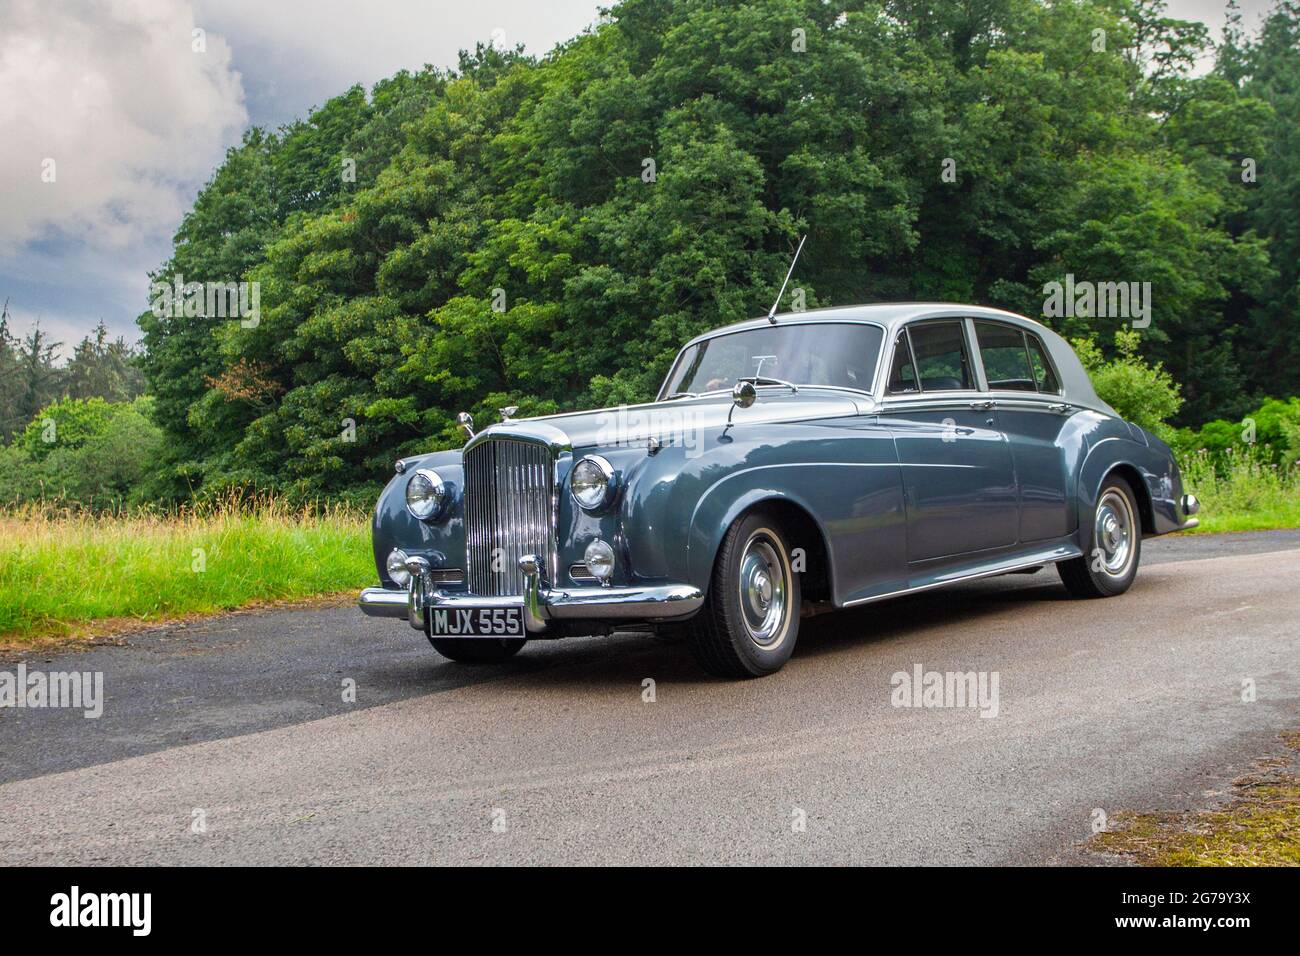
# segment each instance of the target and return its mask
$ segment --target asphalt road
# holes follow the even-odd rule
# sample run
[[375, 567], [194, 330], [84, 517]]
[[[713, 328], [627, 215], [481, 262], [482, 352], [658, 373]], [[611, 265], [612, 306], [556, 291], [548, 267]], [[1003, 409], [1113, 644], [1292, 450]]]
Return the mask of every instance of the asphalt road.
[[[804, 621], [795, 657], [780, 675], [733, 684], [702, 676], [684, 648], [633, 635], [534, 643], [507, 667], [467, 668], [446, 662], [401, 622], [367, 620], [353, 609], [249, 613], [131, 635], [125, 644], [23, 659], [28, 670], [103, 672], [105, 704], [98, 720], [67, 709], [0, 709], [0, 863], [1048, 863], [1077, 861], [1095, 812], [1204, 806], [1259, 757], [1279, 751], [1278, 732], [1300, 726], [1300, 531], [1148, 540], [1138, 581], [1125, 597], [1102, 601], [1070, 601], [1052, 570], [978, 582]], [[997, 717], [966, 707], [895, 707], [891, 675], [923, 670], [998, 675]], [[344, 681], [355, 681], [356, 702], [344, 701]], [[1245, 680], [1253, 681], [1256, 699], [1242, 701]]]

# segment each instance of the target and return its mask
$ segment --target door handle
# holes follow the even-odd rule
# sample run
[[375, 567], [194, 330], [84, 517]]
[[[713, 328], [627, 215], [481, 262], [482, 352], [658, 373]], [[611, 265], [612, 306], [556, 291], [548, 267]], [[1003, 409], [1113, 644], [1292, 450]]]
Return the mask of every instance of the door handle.
[[1074, 406], [1068, 403], [1055, 403], [1048, 406], [1049, 410], [1057, 413], [1064, 414], [1071, 412], [1074, 408]]
[[984, 401], [974, 401], [970, 402], [970, 408], [974, 410], [985, 410], [992, 409], [995, 404], [992, 400], [986, 400]]

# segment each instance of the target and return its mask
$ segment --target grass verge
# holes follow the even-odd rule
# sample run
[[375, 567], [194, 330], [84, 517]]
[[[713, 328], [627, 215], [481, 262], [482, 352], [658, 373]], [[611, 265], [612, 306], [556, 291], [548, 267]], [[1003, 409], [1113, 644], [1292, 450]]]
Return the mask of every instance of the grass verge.
[[[1084, 846], [1093, 851], [1124, 856], [1143, 866], [1300, 866], [1300, 777], [1286, 768], [1292, 763], [1284, 759], [1262, 761], [1257, 771], [1233, 782], [1233, 797], [1225, 807], [1192, 813], [1117, 813], [1110, 819], [1112, 829], [1094, 835]], [[1300, 751], [1300, 732], [1282, 735], [1292, 750]]]
[[359, 589], [376, 580], [366, 516], [342, 508], [291, 509], [274, 501], [249, 506], [228, 504], [171, 515], [91, 516], [67, 512], [51, 514], [32, 508], [0, 513], [0, 643], [10, 645], [122, 631], [125, 625], [174, 619], [260, 604], [297, 601]]
[[1281, 468], [1248, 455], [1229, 456], [1217, 465], [1208, 455], [1196, 455], [1181, 463], [1185, 488], [1200, 499], [1202, 507], [1199, 517], [1201, 524], [1193, 533], [1229, 532], [1300, 527], [1300, 467]]

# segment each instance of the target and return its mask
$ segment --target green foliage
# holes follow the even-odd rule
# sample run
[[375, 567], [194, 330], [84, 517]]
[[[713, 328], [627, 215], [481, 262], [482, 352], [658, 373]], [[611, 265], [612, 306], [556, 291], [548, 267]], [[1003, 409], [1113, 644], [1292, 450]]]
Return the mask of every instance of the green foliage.
[[1224, 465], [1229, 453], [1243, 454], [1249, 451], [1265, 464], [1287, 466], [1300, 460], [1300, 397], [1293, 397], [1288, 400], [1267, 399], [1257, 408], [1248, 412], [1238, 421], [1215, 419], [1198, 430], [1179, 429], [1173, 446], [1185, 455], [1205, 453], [1211, 461]]
[[62, 395], [77, 398], [100, 398], [110, 402], [127, 401], [140, 395], [144, 387], [138, 353], [121, 338], [109, 342], [107, 328], [101, 320], [92, 336], [88, 335], [77, 345], [70, 360], [62, 367], [57, 366], [56, 355], [61, 343], [55, 342], [37, 325], [20, 341], [9, 330], [9, 314], [6, 302], [0, 310], [0, 445], [9, 440], [26, 426], [36, 412]]
[[101, 398], [81, 399], [64, 398], [40, 410], [19, 436], [18, 441], [31, 457], [42, 461], [57, 449], [77, 449], [105, 434], [115, 410]]
[[1168, 434], [1167, 422], [1176, 414], [1182, 402], [1179, 387], [1159, 363], [1149, 364], [1138, 355], [1139, 334], [1135, 331], [1120, 329], [1115, 336], [1116, 357], [1106, 360], [1094, 339], [1074, 339], [1072, 344], [1087, 372], [1099, 397], [1113, 408], [1125, 419], [1163, 437]]
[[1200, 531], [1213, 532], [1257, 530], [1300, 527], [1300, 466], [1280, 465], [1269, 460], [1267, 453], [1255, 446], [1231, 446], [1221, 457], [1202, 450], [1180, 461], [1184, 486], [1201, 500]]
[[153, 421], [151, 400], [143, 398], [131, 402], [112, 404], [95, 399], [62, 399], [39, 412], [10, 447], [0, 448], [0, 506], [33, 501], [53, 501], [90, 509], [109, 509], [150, 502], [160, 496], [154, 473], [165, 446], [163, 432]]
[[[1257, 38], [1230, 31], [1214, 73], [1194, 77], [1190, 67], [1210, 48], [1205, 26], [1167, 17], [1163, 0], [1000, 1], [968, 4], [798, 0], [622, 0], [598, 26], [539, 61], [481, 46], [452, 72], [401, 73], [368, 92], [353, 88], [278, 134], [251, 130], [201, 192], [158, 278], [260, 282], [263, 315], [255, 329], [209, 319], [141, 317], [158, 420], [168, 438], [158, 486], [179, 497], [198, 489], [259, 488], [300, 495], [364, 493], [387, 474], [394, 456], [457, 444], [456, 411], [492, 420], [502, 404], [539, 412], [646, 399], [683, 340], [705, 329], [765, 311], [801, 232], [810, 236], [795, 282], [808, 307], [901, 299], [982, 301], [1040, 315], [1048, 281], [1151, 282], [1152, 326], [1087, 355], [1102, 396], [1143, 426], [1237, 416], [1263, 395], [1300, 392], [1296, 292], [1296, 52], [1296, 5], [1282, 0]], [[1110, 343], [1120, 318], [1059, 321], [1063, 334]], [[1242, 156], [1260, 159], [1259, 188], [1241, 182]], [[355, 183], [339, 174], [355, 158]]]
[[13, 336], [9, 327], [8, 302], [0, 310], [0, 441], [10, 440], [15, 432], [23, 428], [34, 413], [60, 394], [60, 374], [54, 362], [58, 346], [37, 324], [21, 341]]

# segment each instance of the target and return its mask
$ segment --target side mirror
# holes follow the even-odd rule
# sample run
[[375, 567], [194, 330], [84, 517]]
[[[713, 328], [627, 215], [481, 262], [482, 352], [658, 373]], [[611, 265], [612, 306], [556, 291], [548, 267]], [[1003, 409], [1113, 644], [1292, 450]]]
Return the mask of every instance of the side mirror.
[[736, 383], [732, 390], [732, 396], [733, 404], [728, 413], [726, 428], [723, 433], [732, 426], [732, 416], [736, 408], [748, 408], [755, 403], [757, 396], [756, 388], [752, 382], [742, 381]]

